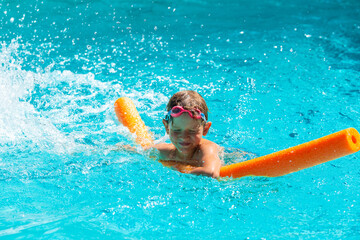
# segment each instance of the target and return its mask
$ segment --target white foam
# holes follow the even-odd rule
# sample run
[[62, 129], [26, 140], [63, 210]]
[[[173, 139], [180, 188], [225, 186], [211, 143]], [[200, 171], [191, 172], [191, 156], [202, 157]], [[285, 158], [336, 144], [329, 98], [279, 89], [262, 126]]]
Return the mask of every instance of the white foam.
[[[37, 73], [23, 68], [23, 60], [27, 58], [22, 55], [31, 55], [31, 53], [21, 50], [19, 45], [15, 39], [9, 44], [2, 43], [0, 53], [0, 144], [9, 145], [16, 145], [22, 147], [35, 148], [39, 151], [49, 151], [58, 153], [88, 150], [87, 142], [89, 138], [93, 148], [106, 141], [101, 138], [116, 132], [121, 135], [128, 135], [127, 129], [116, 127], [117, 120], [114, 113], [113, 104], [116, 99], [123, 96], [131, 97], [143, 118], [161, 119], [170, 93], [160, 93], [152, 88], [145, 92], [132, 89], [124, 89], [121, 78], [109, 82], [97, 80], [92, 72], [82, 74], [74, 73], [69, 70], [58, 70], [53, 68], [57, 65], [53, 63], [41, 69], [37, 68]], [[167, 77], [158, 76], [156, 80], [169, 81]], [[95, 139], [97, 134], [99, 139]]]
[[21, 145], [22, 143], [31, 144], [36, 148], [51, 149], [58, 152], [63, 152], [69, 150], [69, 144], [70, 140], [53, 125], [50, 119], [43, 117], [41, 113], [36, 110], [33, 105], [29, 103], [29, 97], [34, 88], [35, 83], [42, 75], [27, 71], [22, 69], [22, 62], [18, 55], [17, 49], [20, 47], [16, 41], [13, 41], [8, 45], [1, 43], [0, 61], [0, 143], [8, 145]]

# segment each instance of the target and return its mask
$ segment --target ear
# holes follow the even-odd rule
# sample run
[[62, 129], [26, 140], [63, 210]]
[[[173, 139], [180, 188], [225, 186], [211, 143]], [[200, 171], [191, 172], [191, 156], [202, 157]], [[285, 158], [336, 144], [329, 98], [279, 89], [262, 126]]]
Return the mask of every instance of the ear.
[[206, 136], [212, 124], [212, 122], [207, 122], [204, 127], [203, 132], [203, 136]]
[[166, 133], [169, 134], [169, 124], [164, 118], [162, 121], [165, 127]]

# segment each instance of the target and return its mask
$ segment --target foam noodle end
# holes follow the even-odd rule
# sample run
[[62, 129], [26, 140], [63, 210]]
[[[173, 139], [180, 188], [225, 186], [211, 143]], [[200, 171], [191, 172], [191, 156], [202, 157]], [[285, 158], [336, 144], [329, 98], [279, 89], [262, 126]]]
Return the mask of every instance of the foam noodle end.
[[115, 101], [114, 106], [116, 115], [118, 119], [124, 126], [128, 128], [131, 133], [135, 133], [137, 138], [134, 140], [144, 148], [146, 148], [154, 144], [151, 136], [148, 131], [137, 110], [135, 105], [131, 99], [127, 97], [121, 97]]
[[231, 177], [235, 178], [247, 176], [257, 176], [274, 177], [281, 176], [307, 168], [329, 161], [354, 153], [360, 150], [360, 134], [355, 128], [349, 128], [309, 142], [261, 157], [257, 158], [251, 160], [222, 167], [220, 171], [220, 177]]

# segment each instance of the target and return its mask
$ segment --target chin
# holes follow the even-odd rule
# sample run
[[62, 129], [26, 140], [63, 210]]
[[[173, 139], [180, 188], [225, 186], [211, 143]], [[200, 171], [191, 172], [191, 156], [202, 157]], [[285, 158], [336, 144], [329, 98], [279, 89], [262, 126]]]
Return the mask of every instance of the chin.
[[182, 146], [180, 144], [178, 148], [179, 152], [184, 153], [190, 153], [194, 148], [191, 146]]

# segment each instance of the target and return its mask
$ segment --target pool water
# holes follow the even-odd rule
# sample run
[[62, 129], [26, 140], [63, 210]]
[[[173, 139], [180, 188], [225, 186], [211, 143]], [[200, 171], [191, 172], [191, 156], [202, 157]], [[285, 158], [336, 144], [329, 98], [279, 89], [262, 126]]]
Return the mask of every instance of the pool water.
[[358, 0], [254, 1], [207, 0], [145, 1], [74, 0], [16, 1], [5, 0], [0, 3], [0, 239], [213, 239], [218, 238], [255, 239], [357, 239], [360, 235], [360, 165], [358, 153], [292, 174], [276, 178], [250, 177], [233, 180], [220, 180], [178, 173], [143, 155], [131, 153], [117, 148], [116, 144], [133, 144], [131, 134], [117, 122], [112, 105], [118, 97], [127, 96], [133, 99], [143, 119], [156, 139], [162, 139], [165, 133], [161, 122], [167, 101], [174, 92], [186, 89], [196, 90], [205, 98], [211, 111], [209, 117], [213, 124], [207, 138], [233, 152], [250, 152], [234, 161], [242, 161], [248, 157], [264, 155], [324, 136], [349, 127], [360, 129], [360, 66], [360, 4]]

